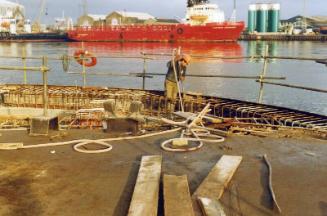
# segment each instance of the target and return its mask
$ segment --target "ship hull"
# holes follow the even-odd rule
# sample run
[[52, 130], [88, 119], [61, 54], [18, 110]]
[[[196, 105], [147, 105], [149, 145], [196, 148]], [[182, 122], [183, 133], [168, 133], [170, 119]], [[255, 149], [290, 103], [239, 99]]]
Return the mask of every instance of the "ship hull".
[[213, 42], [236, 41], [239, 37], [244, 28], [244, 22], [225, 22], [223, 23], [215, 23], [203, 25], [197, 25], [179, 24], [173, 25], [169, 24], [163, 25], [125, 25], [117, 26], [95, 27], [79, 27], [68, 31], [68, 39], [75, 41], [91, 41], [122, 42], [126, 41], [145, 42], [173, 42], [178, 41], [201, 42]]
[[57, 32], [37, 33], [31, 33], [15, 34], [11, 34], [8, 32], [3, 32], [1, 33], [0, 34], [0, 42], [61, 42], [68, 41], [67, 34], [65, 33]]

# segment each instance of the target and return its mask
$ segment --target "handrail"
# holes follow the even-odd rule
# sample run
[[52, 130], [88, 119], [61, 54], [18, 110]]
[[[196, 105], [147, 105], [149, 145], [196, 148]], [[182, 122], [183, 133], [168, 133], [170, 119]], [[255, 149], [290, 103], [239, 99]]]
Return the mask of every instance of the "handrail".
[[[313, 91], [323, 93], [327, 93], [327, 89], [322, 89], [306, 87], [288, 84], [273, 82], [269, 82], [266, 80], [285, 80], [287, 77], [279, 76], [268, 76], [266, 75], [269, 59], [289, 60], [312, 61], [321, 63], [327, 62], [327, 58], [307, 57], [303, 57], [299, 56], [295, 57], [285, 56], [272, 56], [268, 55], [268, 45], [264, 55], [242, 56], [228, 56], [206, 55], [191, 55], [191, 57], [196, 59], [217, 60], [247, 59], [264, 59], [263, 69], [258, 76], [229, 75], [219, 74], [187, 74], [188, 77], [218, 78], [239, 79], [252, 79], [259, 83], [260, 83], [260, 90], [258, 100], [260, 104], [263, 97], [263, 84], [276, 85], [291, 88]], [[47, 72], [51, 70], [47, 66], [47, 60], [60, 61], [69, 65], [69, 60], [74, 60], [74, 56], [64, 55], [57, 57], [51, 56], [47, 57], [41, 56], [27, 56], [24, 49], [21, 56], [0, 56], [0, 58], [11, 59], [22, 59], [24, 66], [0, 66], [0, 70], [9, 70], [24, 71], [24, 84], [27, 84], [26, 75], [26, 71], [35, 72], [43, 72], [44, 94], [44, 103], [45, 101], [44, 114], [47, 115]], [[67, 74], [79, 74], [83, 76], [84, 86], [86, 86], [86, 75], [91, 76], [110, 76], [133, 77], [139, 77], [143, 79], [142, 88], [145, 89], [145, 84], [146, 78], [153, 78], [153, 76], [165, 76], [167, 73], [147, 73], [147, 61], [158, 60], [162, 59], [156, 57], [164, 57], [171, 58], [171, 53], [151, 53], [141, 52], [140, 55], [120, 56], [99, 55], [97, 58], [110, 59], [139, 59], [143, 61], [143, 71], [139, 73], [130, 72], [130, 73], [107, 72], [103, 73], [98, 72], [86, 73], [86, 67], [81, 66], [83, 70], [80, 72], [68, 72], [68, 69], [66, 70]], [[26, 66], [26, 59], [35, 60], [42, 60], [42, 67], [30, 67]], [[87, 59], [86, 57], [81, 59]]]
[[23, 67], [17, 66], [0, 66], [0, 70], [12, 70], [25, 72], [23, 71], [26, 70], [33, 72], [48, 71], [51, 70], [47, 67], [42, 67], [44, 66], [38, 67], [27, 67], [21, 66]]
[[[300, 57], [278, 56], [271, 56], [267, 55], [267, 56], [262, 55], [244, 56], [217, 56], [211, 55], [213, 56], [205, 55], [189, 55], [193, 58], [212, 60], [223, 59], [221, 60], [244, 59], [263, 59], [268, 58], [266, 59], [294, 60], [315, 61], [323, 61], [323, 62], [327, 61], [327, 56], [326, 58], [306, 57]], [[137, 56], [116, 56], [100, 55], [96, 57], [98, 58], [109, 59], [140, 59], [157, 60], [156, 58], [150, 57], [148, 56], [159, 56], [170, 57], [171, 55], [172, 54], [164, 53], [145, 53], [141, 52], [141, 55]], [[0, 56], [0, 58], [13, 59], [22, 59], [22, 58], [34, 60], [43, 58], [43, 56]], [[48, 56], [48, 60], [56, 60], [61, 61], [63, 57], [62, 56], [58, 57], [56, 57]], [[70, 59], [74, 59], [74, 56], [68, 56]]]
[[[320, 89], [308, 87], [306, 87], [295, 85], [281, 83], [269, 82], [265, 81], [261, 81], [262, 83], [267, 84], [280, 86], [294, 88], [299, 89], [312, 91], [324, 93], [327, 93], [327, 89]], [[256, 82], [261, 82], [258, 80], [256, 80]]]
[[[39, 67], [29, 67], [25, 66], [25, 62], [24, 62], [24, 66], [0, 66], [0, 70], [12, 71], [12, 70], [24, 72], [24, 74], [28, 72], [40, 72], [42, 73], [43, 87], [43, 115], [46, 116], [48, 115], [48, 78], [47, 74], [50, 70], [50, 68], [48, 66], [48, 58], [45, 56], [43, 56], [42, 59], [42, 65]], [[25, 82], [25, 78], [27, 77], [24, 76], [24, 84], [26, 84]], [[25, 56], [23, 56], [23, 62], [25, 57]]]
[[[197, 74], [186, 74], [185, 76], [189, 77], [193, 77], [210, 78], [230, 78], [241, 79], [239, 78], [246, 79], [255, 79], [255, 80], [260, 78], [260, 76], [246, 76], [228, 75], [215, 75]], [[285, 77], [281, 77], [265, 76], [264, 79], [271, 79], [280, 80], [284, 80], [287, 78]], [[147, 77], [148, 75], [153, 76], [164, 76], [167, 74], [163, 73], [146, 73]], [[143, 73], [128, 73], [131, 75], [141, 77], [143, 76]]]

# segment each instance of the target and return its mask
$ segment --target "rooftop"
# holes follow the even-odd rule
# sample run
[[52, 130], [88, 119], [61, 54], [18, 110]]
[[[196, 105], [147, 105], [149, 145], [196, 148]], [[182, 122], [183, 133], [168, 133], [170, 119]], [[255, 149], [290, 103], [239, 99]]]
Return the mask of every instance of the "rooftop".
[[135, 12], [119, 11], [113, 11], [125, 17], [134, 17], [139, 19], [142, 20], [155, 19], [155, 17], [149, 14], [140, 12]]
[[9, 1], [5, 0], [0, 0], [0, 6], [3, 7], [11, 7], [9, 8], [18, 7], [24, 7], [23, 5]]
[[88, 16], [95, 20], [105, 20], [106, 19], [106, 15], [93, 14], [89, 14], [86, 16]]

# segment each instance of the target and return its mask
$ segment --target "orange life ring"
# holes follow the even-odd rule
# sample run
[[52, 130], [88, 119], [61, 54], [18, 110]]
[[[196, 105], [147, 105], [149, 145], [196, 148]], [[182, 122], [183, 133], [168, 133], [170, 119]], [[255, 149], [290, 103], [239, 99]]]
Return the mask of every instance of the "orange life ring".
[[91, 53], [85, 50], [76, 50], [74, 54], [74, 58], [77, 62], [78, 64], [83, 65], [87, 67], [91, 67], [96, 65], [97, 64], [97, 60], [94, 54]]

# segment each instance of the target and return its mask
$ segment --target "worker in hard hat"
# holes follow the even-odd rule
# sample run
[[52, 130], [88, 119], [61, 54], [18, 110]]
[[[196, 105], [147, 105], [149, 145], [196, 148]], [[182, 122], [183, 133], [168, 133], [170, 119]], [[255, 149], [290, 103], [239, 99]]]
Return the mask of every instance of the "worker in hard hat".
[[[182, 82], [185, 80], [186, 71], [187, 67], [191, 60], [191, 59], [190, 55], [184, 54], [180, 56], [176, 56], [174, 66], [172, 61], [169, 61], [167, 64], [168, 69], [165, 80], [165, 95], [167, 99], [168, 105], [168, 111], [173, 112], [175, 107], [175, 103], [178, 92], [179, 84], [177, 83]], [[176, 71], [176, 75], [175, 77], [175, 73]]]

